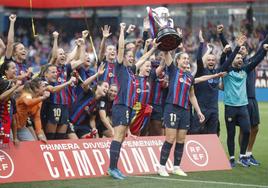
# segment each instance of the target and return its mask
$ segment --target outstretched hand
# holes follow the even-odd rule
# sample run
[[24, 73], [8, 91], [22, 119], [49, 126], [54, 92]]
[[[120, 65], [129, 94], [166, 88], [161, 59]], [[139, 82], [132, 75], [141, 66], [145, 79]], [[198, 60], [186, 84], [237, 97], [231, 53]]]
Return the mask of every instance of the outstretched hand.
[[217, 77], [221, 77], [221, 78], [227, 75], [227, 72], [219, 72], [221, 73], [217, 73]]
[[57, 31], [55, 31], [52, 33], [53, 37], [54, 38], [58, 38], [59, 34]]
[[136, 26], [132, 24], [130, 25], [129, 26], [126, 32], [129, 33], [135, 32], [134, 31], [136, 27]]
[[248, 38], [244, 35], [240, 35], [237, 39], [236, 41], [238, 46], [241, 46], [239, 47], [243, 46], [247, 39]]
[[83, 32], [82, 30], [82, 38], [85, 39], [86, 39], [89, 33], [89, 31], [88, 30], [84, 30]]
[[156, 48], [162, 43], [160, 42], [158, 42], [157, 44], [156, 39], [154, 39], [153, 42], [153, 48], [157, 49]]
[[16, 20], [16, 15], [15, 14], [11, 14], [9, 17], [10, 22], [13, 22], [13, 24]]
[[102, 32], [103, 38], [109, 38], [107, 37], [111, 36], [112, 33], [110, 31], [110, 26], [108, 25], [103, 25], [105, 26], [101, 28]]
[[201, 29], [199, 32], [199, 40], [202, 44], [204, 42], [203, 33]]
[[205, 117], [201, 112], [199, 113], [198, 114], [200, 124], [201, 122], [202, 124], [205, 120]]
[[120, 23], [120, 28], [124, 30], [125, 30], [126, 26], [126, 23]]
[[268, 44], [264, 44], [263, 46], [264, 50], [268, 51]]
[[103, 63], [102, 62], [98, 69], [98, 75], [100, 75], [104, 74], [105, 70], [105, 64]]
[[219, 34], [223, 32], [224, 27], [221, 23], [220, 25], [217, 25], [217, 33]]

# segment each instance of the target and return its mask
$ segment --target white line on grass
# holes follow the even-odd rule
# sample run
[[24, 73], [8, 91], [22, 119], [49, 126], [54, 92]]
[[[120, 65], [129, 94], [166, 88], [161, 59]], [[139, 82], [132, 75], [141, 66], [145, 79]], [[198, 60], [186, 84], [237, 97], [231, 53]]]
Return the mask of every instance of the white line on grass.
[[133, 177], [142, 178], [153, 179], [162, 180], [177, 181], [186, 182], [199, 183], [212, 184], [225, 185], [236, 186], [247, 187], [264, 188], [268, 188], [268, 186], [262, 185], [247, 184], [235, 183], [223, 182], [213, 181], [209, 181], [193, 180], [180, 179], [174, 178], [165, 178], [159, 177], [143, 176], [131, 176]]

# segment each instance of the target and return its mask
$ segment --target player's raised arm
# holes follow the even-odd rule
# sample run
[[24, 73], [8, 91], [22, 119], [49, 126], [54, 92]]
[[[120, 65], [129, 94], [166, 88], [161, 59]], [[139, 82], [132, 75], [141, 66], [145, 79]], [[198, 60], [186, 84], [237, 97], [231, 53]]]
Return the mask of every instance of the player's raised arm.
[[223, 71], [227, 71], [228, 68], [232, 63], [240, 49], [241, 46], [245, 43], [247, 39], [245, 35], [240, 35], [242, 36], [239, 36], [236, 42], [237, 42], [237, 45], [235, 49], [228, 58], [225, 63], [221, 66], [221, 70]]
[[50, 93], [54, 93], [58, 92], [63, 89], [67, 86], [70, 85], [76, 81], [76, 78], [75, 77], [71, 77], [68, 81], [60, 85], [54, 86], [50, 86], [52, 85], [47, 86], [47, 91], [52, 92]]
[[8, 33], [7, 44], [6, 54], [6, 58], [9, 59], [12, 57], [13, 48], [14, 40], [14, 27], [16, 19], [16, 15], [15, 14], [11, 14], [9, 17], [10, 24]]
[[102, 75], [103, 75], [103, 74], [105, 71], [105, 64], [103, 63], [98, 67], [98, 71], [93, 75], [88, 78], [82, 83], [82, 87], [84, 90], [88, 90], [90, 84], [96, 80], [97, 80], [98, 77]]
[[171, 56], [170, 52], [166, 52], [164, 53], [165, 61], [166, 65], [169, 66], [172, 64], [173, 60], [172, 56]]
[[144, 62], [151, 56], [160, 44], [161, 43], [156, 43], [156, 39], [154, 39], [153, 43], [153, 47], [140, 58], [135, 65], [136, 65], [136, 68], [139, 69]]
[[124, 47], [125, 43], [124, 38], [124, 34], [126, 26], [126, 24], [124, 23], [120, 23], [120, 32], [118, 44], [119, 44], [118, 47], [118, 63], [121, 64], [123, 63], [124, 53], [124, 49], [125, 51]]
[[52, 52], [52, 56], [49, 62], [49, 64], [54, 64], [57, 58], [58, 43], [58, 39], [59, 33], [56, 31], [54, 31], [52, 35], [53, 35], [53, 43]]
[[148, 38], [145, 42], [143, 53], [144, 55], [148, 50], [150, 45], [153, 40], [150, 38]]
[[5, 54], [6, 46], [1, 38], [0, 39], [0, 58]]
[[220, 40], [224, 48], [226, 45], [228, 45], [228, 42], [225, 37], [223, 33], [224, 29], [224, 27], [221, 23], [220, 25], [217, 25], [217, 32], [219, 35]]
[[111, 36], [112, 33], [110, 31], [110, 26], [108, 25], [103, 25], [105, 26], [101, 28], [102, 32], [102, 36], [103, 36], [101, 41], [100, 46], [98, 57], [100, 62], [102, 62], [104, 60], [105, 54], [105, 43], [108, 37]]
[[194, 79], [194, 82], [195, 84], [206, 81], [211, 79], [223, 77], [226, 75], [226, 72], [219, 72], [221, 73], [217, 73], [212, 75], [207, 75], [199, 77]]
[[202, 30], [200, 30], [199, 33], [199, 39], [200, 43], [197, 53], [197, 73], [195, 74], [199, 75], [199, 73], [203, 72], [204, 68], [203, 60], [202, 57], [202, 53], [204, 44], [204, 40]]
[[250, 64], [246, 65], [246, 72], [250, 72], [251, 71], [260, 63], [261, 63], [261, 61], [265, 56], [267, 54], [268, 48], [268, 44], [263, 44], [264, 53], [259, 55], [261, 57], [257, 58], [253, 59], [253, 60]]
[[79, 38], [77, 41], [77, 50], [76, 54], [77, 53], [75, 58], [71, 61], [70, 60], [71, 68], [74, 70], [75, 69], [82, 64], [83, 64], [83, 63], [85, 59], [85, 40], [83, 38]]

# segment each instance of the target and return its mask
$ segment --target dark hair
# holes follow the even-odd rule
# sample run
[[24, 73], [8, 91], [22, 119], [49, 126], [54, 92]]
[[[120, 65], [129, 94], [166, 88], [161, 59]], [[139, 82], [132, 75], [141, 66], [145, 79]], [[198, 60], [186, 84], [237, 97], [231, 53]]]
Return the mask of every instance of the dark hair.
[[109, 82], [106, 81], [98, 81], [96, 85], [94, 85], [94, 87], [92, 89], [93, 92], [95, 93], [97, 89], [97, 86], [101, 86], [102, 84], [106, 82], [107, 83]]
[[31, 88], [31, 81], [26, 81], [24, 84], [23, 90], [29, 92], [30, 93], [34, 93], [32, 89]]
[[24, 86], [23, 90], [26, 91], [31, 92], [29, 93], [34, 93], [36, 89], [37, 89], [40, 87], [42, 80], [40, 78], [36, 78], [30, 81], [27, 81], [24, 85]]
[[6, 61], [1, 65], [0, 70], [0, 77], [5, 76], [5, 71], [9, 69], [10, 65], [10, 63], [15, 63], [12, 61]]
[[30, 86], [33, 91], [41, 86], [42, 80], [40, 78], [36, 78], [31, 81], [31, 85]]
[[46, 73], [48, 72], [50, 67], [56, 67], [56, 65], [52, 64], [48, 64], [43, 66], [42, 65], [41, 70], [38, 77], [40, 78], [44, 78]]

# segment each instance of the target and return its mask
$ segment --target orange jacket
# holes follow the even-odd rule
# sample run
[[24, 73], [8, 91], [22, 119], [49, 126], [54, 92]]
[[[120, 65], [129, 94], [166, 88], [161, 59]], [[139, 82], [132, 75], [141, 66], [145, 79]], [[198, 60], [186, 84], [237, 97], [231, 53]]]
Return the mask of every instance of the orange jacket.
[[27, 120], [30, 116], [33, 119], [35, 128], [36, 134], [42, 133], [42, 128], [40, 114], [41, 107], [42, 103], [42, 97], [32, 98], [32, 94], [26, 92], [22, 92], [22, 94], [16, 100], [16, 108], [17, 112], [14, 116], [14, 117], [16, 121], [16, 126], [18, 129], [26, 126]]

